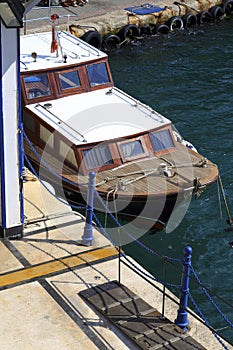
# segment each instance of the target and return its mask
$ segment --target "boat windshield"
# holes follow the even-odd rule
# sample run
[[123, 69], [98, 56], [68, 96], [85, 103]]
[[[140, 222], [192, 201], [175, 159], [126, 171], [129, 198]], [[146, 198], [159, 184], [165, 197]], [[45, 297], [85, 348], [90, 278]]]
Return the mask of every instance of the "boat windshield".
[[144, 152], [142, 145], [140, 140], [135, 140], [133, 141], [121, 143], [121, 148], [125, 159], [126, 158], [135, 157], [139, 155], [142, 155]]
[[98, 168], [106, 165], [113, 164], [113, 161], [108, 145], [102, 145], [89, 149], [83, 150], [82, 152], [84, 157], [85, 165], [88, 170]]
[[148, 154], [147, 152], [147, 148], [143, 137], [140, 137], [125, 141], [117, 142], [118, 149], [123, 163], [124, 162], [125, 162], [144, 157]]
[[166, 154], [172, 152], [176, 149], [171, 130], [168, 128], [166, 129], [160, 129], [152, 131], [131, 139], [123, 140], [114, 140], [107, 144], [100, 144], [94, 147], [89, 146], [81, 147], [81, 151], [83, 160], [83, 169], [87, 171], [98, 168], [105, 168], [106, 170], [118, 165], [152, 156], [160, 154]]
[[65, 71], [59, 74], [60, 85], [62, 90], [65, 90], [80, 87], [81, 85], [79, 77], [78, 72], [77, 70], [73, 71], [69, 71], [67, 72]]
[[105, 62], [95, 64], [87, 65], [87, 70], [91, 87], [99, 85], [101, 85], [109, 83], [110, 81]]
[[38, 98], [42, 96], [46, 96], [51, 95], [51, 91], [49, 82], [48, 77], [46, 73], [37, 73], [39, 74], [34, 74], [29, 76], [25, 76], [23, 79], [24, 79], [25, 88], [28, 100]]
[[150, 132], [150, 137], [154, 150], [154, 151], [158, 152], [163, 150], [168, 149], [175, 147], [169, 130], [167, 129], [165, 130], [158, 131], [151, 133]]

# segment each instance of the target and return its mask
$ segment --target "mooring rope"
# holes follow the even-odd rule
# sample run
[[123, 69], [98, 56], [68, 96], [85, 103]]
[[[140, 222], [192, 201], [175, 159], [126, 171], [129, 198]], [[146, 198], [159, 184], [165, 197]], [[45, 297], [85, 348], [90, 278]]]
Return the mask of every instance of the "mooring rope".
[[[128, 185], [141, 180], [155, 173], [162, 174], [162, 173], [161, 163], [157, 168], [153, 169], [138, 170], [138, 171], [129, 172], [118, 175], [110, 176], [111, 177], [106, 177], [102, 180], [96, 184], [96, 187], [102, 186], [108, 182], [115, 180], [119, 178], [119, 179], [139, 174], [143, 174], [140, 176], [135, 178], [124, 182], [124, 185]], [[158, 158], [165, 161], [170, 164], [167, 168], [169, 170], [182, 168], [191, 167], [204, 167], [206, 164], [206, 159], [204, 158], [196, 163], [192, 163], [175, 165], [168, 161], [168, 160], [162, 158]], [[169, 178], [179, 174], [175, 172], [173, 176], [169, 176]], [[113, 169], [117, 171], [117, 168]]]
[[218, 179], [220, 187], [222, 194], [223, 198], [227, 213], [228, 218], [228, 222], [230, 226], [233, 226], [233, 224], [230, 212], [227, 201], [225, 193], [222, 182], [220, 174]]

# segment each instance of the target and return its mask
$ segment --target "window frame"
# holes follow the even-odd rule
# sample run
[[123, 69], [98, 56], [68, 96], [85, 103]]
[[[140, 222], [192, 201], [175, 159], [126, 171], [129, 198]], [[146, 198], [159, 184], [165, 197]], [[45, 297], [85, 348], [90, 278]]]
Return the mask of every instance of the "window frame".
[[[118, 151], [120, 155], [121, 159], [123, 163], [147, 157], [149, 154], [149, 153], [146, 146], [146, 142], [144, 138], [144, 135], [140, 136], [132, 138], [121, 140], [123, 141], [115, 142], [117, 143]], [[141, 153], [135, 156], [125, 157], [123, 151], [121, 147], [121, 145], [127, 143], [133, 142], [135, 141], [140, 141], [144, 153], [141, 154]]]
[[[96, 61], [89, 62], [85, 65], [86, 75], [88, 83], [89, 90], [92, 91], [101, 89], [114, 86], [113, 85], [113, 81], [110, 69], [109, 64], [107, 59], [102, 59], [96, 62]], [[89, 81], [89, 76], [87, 66], [97, 64], [101, 64], [99, 63], [104, 63], [105, 65], [109, 80], [109, 82], [103, 84], [99, 84], [95, 86], [91, 86], [90, 79]]]
[[[55, 71], [54, 70], [54, 75], [58, 92], [59, 97], [64, 96], [73, 95], [77, 93], [81, 93], [88, 90], [87, 84], [85, 84], [85, 74], [86, 74], [85, 70], [85, 66], [76, 66], [69, 69], [61, 68]], [[63, 73], [75, 72], [73, 71], [77, 71], [80, 83], [80, 86], [75, 87], [73, 88], [63, 89], [61, 88], [60, 79], [59, 75]]]
[[[64, 160], [64, 164], [65, 164], [76, 171], [80, 170], [79, 169], [79, 160], [77, 156], [77, 150], [76, 146], [71, 143], [67, 142], [67, 140], [63, 137], [59, 137], [58, 139], [57, 137], [55, 144], [55, 148], [60, 159]], [[60, 149], [61, 142], [62, 142], [70, 149], [72, 149], [73, 153], [76, 163], [76, 165], [68, 160], [67, 157], [63, 157], [65, 156], [61, 154]]]
[[[69, 90], [76, 90], [80, 88], [81, 88], [81, 82], [79, 74], [79, 70], [78, 69], [76, 70], [70, 70], [62, 71], [55, 73], [58, 75], [60, 90], [61, 88], [62, 92]], [[74, 86], [70, 86], [66, 88], [62, 87], [62, 80], [61, 76], [62, 76], [68, 80], [68, 77], [65, 77], [65, 74], [70, 74], [68, 73], [72, 73], [76, 74], [76, 75], [78, 79], [78, 83], [79, 83], [77, 86], [76, 81]]]
[[[35, 71], [31, 71], [21, 75], [21, 81], [22, 93], [24, 101], [28, 104], [38, 103], [42, 101], [47, 101], [51, 100], [55, 98], [55, 95], [54, 80], [52, 75], [51, 72], [47, 71], [39, 71], [41, 72]], [[24, 79], [31, 76], [35, 75], [39, 75], [40, 74], [46, 74], [48, 79], [49, 86], [50, 88], [51, 94], [47, 95], [43, 95], [39, 97], [30, 98], [29, 100], [27, 92], [26, 89], [26, 87]]]
[[[152, 130], [151, 129], [148, 133], [148, 137], [150, 141], [153, 153], [159, 156], [162, 155], [167, 154], [176, 150], [176, 143], [171, 127], [171, 125], [168, 126], [159, 128]], [[174, 146], [175, 147], [172, 147], [164, 149], [157, 151], [154, 148], [152, 140], [150, 135], [155, 133], [158, 132], [165, 131], [168, 130], [172, 141]]]
[[77, 156], [79, 160], [80, 168], [81, 172], [85, 175], [89, 173], [91, 171], [95, 171], [97, 172], [106, 170], [110, 170], [120, 164], [119, 162], [119, 158], [117, 156], [116, 158], [116, 153], [113, 144], [105, 142], [104, 145], [107, 145], [111, 156], [112, 158], [112, 163], [104, 165], [100, 167], [92, 168], [87, 168], [84, 158], [84, 156], [83, 151], [91, 149], [97, 146], [98, 146], [99, 143], [89, 144], [86, 146], [82, 146], [76, 149], [77, 151]]

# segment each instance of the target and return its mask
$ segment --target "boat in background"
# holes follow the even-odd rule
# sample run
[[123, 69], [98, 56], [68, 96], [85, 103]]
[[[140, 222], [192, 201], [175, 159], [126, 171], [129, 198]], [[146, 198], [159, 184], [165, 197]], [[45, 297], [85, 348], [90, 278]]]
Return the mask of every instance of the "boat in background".
[[[196, 196], [208, 186], [217, 180], [219, 174], [217, 166], [198, 153], [192, 145], [183, 139], [174, 127], [171, 121], [151, 108], [114, 86], [107, 55], [94, 47], [65, 31], [55, 31], [55, 26], [51, 32], [21, 35], [20, 56], [23, 119], [26, 137], [25, 146], [25, 153], [40, 175], [59, 188], [77, 203], [83, 203], [86, 199], [86, 188], [81, 185], [87, 183], [89, 172], [96, 172], [95, 188], [109, 210], [116, 215], [123, 216], [136, 225], [143, 223], [146, 227], [161, 230], [166, 226], [173, 213], [190, 200], [192, 196]], [[104, 212], [99, 201], [95, 198], [95, 208]]]

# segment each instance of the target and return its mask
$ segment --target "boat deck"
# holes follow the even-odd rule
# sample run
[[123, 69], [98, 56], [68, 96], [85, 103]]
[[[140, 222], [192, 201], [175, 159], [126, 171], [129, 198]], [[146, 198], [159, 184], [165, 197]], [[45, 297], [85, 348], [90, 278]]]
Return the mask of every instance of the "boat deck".
[[[117, 187], [120, 179], [123, 179], [126, 186], [133, 184], [134, 188], [133, 190], [135, 195], [153, 193], [164, 195], [164, 193], [173, 195], [172, 194], [185, 188], [193, 187], [193, 182], [195, 178], [200, 179], [200, 184], [206, 185], [218, 179], [218, 170], [215, 164], [208, 160], [207, 166], [203, 165], [203, 158], [199, 153], [192, 151], [187, 151], [187, 147], [177, 144], [177, 151], [170, 153], [160, 157], [149, 158], [127, 163], [111, 170], [107, 170], [97, 173], [96, 178], [96, 185], [97, 189], [107, 193]], [[88, 176], [84, 176], [62, 163], [48, 154], [43, 154], [44, 159], [53, 170], [67, 179], [76, 183], [88, 183]], [[32, 150], [26, 142], [25, 144], [25, 151], [36, 164], [40, 162]], [[160, 166], [165, 163], [171, 170], [171, 177], [167, 177], [159, 171]], [[121, 191], [119, 187], [117, 192], [123, 194], [128, 192], [126, 190]], [[42, 150], [37, 146], [35, 147], [39, 154], [42, 154]]]

